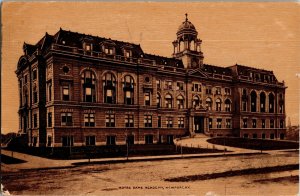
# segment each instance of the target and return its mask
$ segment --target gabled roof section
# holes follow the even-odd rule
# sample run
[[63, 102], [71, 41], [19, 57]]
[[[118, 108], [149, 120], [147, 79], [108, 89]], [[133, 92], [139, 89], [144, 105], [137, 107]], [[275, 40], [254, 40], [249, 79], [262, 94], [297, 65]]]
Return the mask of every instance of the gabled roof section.
[[31, 56], [35, 51], [37, 47], [34, 45], [28, 44], [24, 42], [23, 47], [24, 54], [25, 54], [29, 56]]
[[205, 78], [207, 78], [209, 76], [200, 68], [196, 69], [194, 69], [189, 71], [188, 74], [188, 75], [195, 76], [199, 76]]
[[153, 60], [157, 63], [156, 64], [167, 66], [173, 67], [184, 68], [182, 61], [175, 58], [170, 58], [156, 55], [150, 54], [144, 54], [144, 58]]

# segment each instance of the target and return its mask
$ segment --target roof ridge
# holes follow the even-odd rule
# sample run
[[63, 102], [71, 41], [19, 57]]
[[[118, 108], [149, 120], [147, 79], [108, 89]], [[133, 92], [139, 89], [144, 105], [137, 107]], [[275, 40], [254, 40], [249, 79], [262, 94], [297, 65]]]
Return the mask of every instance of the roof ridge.
[[60, 31], [68, 32], [73, 33], [84, 36], [89, 36], [100, 39], [110, 40], [115, 42], [124, 43], [137, 46], [140, 46], [140, 44], [138, 44], [130, 42], [123, 41], [110, 38], [109, 36], [109, 38], [103, 37], [97, 36], [99, 35], [94, 35], [82, 33], [69, 30], [65, 30], [61, 28], [60, 27]]

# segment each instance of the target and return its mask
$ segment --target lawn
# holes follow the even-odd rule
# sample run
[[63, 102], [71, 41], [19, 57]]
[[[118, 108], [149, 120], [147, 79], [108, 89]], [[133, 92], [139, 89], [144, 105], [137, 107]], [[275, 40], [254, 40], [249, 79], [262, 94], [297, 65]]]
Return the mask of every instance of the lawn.
[[[42, 148], [33, 147], [21, 148], [9, 148], [15, 151], [33, 155], [55, 159], [73, 159], [96, 158], [121, 157], [127, 157], [127, 145], [116, 145], [114, 146], [106, 146], [70, 147]], [[128, 153], [129, 157], [142, 156], [154, 156], [165, 155], [188, 154], [215, 153], [222, 151], [216, 149], [196, 148], [184, 147], [180, 148], [170, 144], [152, 144], [142, 145], [136, 144], [128, 146]]]
[[214, 138], [206, 140], [210, 143], [222, 145], [241, 148], [259, 150], [271, 150], [290, 149], [299, 149], [299, 143], [297, 142], [285, 141], [271, 140], [259, 139], [239, 138], [228, 138], [221, 137], [217, 138]]

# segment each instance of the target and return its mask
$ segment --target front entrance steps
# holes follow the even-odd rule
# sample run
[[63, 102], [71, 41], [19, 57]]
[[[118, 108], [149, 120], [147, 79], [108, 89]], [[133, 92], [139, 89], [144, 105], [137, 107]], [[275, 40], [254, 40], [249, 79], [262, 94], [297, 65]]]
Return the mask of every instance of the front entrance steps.
[[204, 134], [205, 133], [195, 133], [193, 137], [196, 138], [211, 138], [209, 136]]

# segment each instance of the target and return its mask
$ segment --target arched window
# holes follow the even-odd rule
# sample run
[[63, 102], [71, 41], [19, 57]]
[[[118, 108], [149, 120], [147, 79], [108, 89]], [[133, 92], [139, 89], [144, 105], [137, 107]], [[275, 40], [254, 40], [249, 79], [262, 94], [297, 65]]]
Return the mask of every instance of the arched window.
[[195, 51], [195, 43], [193, 39], [189, 44], [190, 45], [189, 49], [193, 51]]
[[244, 90], [243, 88], [242, 97], [242, 111], [247, 111], [248, 99], [247, 93], [245, 88]]
[[93, 72], [90, 70], [85, 70], [81, 75], [81, 80], [83, 92], [83, 101], [86, 102], [96, 102], [96, 93], [95, 89], [96, 79], [94, 72]]
[[127, 75], [127, 76], [124, 77], [123, 87], [124, 95], [124, 103], [128, 105], [133, 105], [134, 103], [134, 80], [132, 76]]
[[255, 91], [252, 91], [251, 94], [251, 112], [256, 112], [256, 107], [257, 103], [256, 98], [257, 100], [257, 96]]
[[265, 112], [266, 108], [265, 109], [266, 100], [266, 96], [264, 92], [261, 92], [260, 95], [260, 112]]
[[157, 93], [157, 107], [160, 108], [161, 106], [161, 97], [159, 93]]
[[165, 104], [167, 108], [172, 108], [172, 96], [169, 94], [168, 93], [165, 97]]
[[177, 98], [177, 105], [178, 109], [183, 109], [184, 107], [184, 100], [183, 96], [179, 95]]
[[179, 43], [179, 52], [183, 51], [184, 49], [184, 41], [181, 40]]
[[279, 113], [283, 113], [284, 109], [283, 106], [284, 108], [284, 103], [283, 94], [279, 94]]
[[225, 102], [225, 111], [230, 112], [231, 110], [231, 101], [228, 99], [226, 99]]
[[269, 113], [274, 113], [274, 96], [271, 92], [269, 95]]
[[116, 103], [116, 80], [115, 76], [111, 73], [107, 73], [103, 76], [102, 80], [103, 80], [104, 98], [104, 103]]
[[212, 102], [211, 98], [208, 97], [206, 100], [206, 108], [209, 110], [213, 109], [212, 108]]
[[221, 111], [221, 103], [222, 103], [220, 99], [217, 99], [216, 102], [216, 111]]
[[200, 106], [201, 99], [200, 101], [200, 98], [198, 96], [194, 96], [193, 99], [193, 104], [192, 102], [193, 108], [195, 108]]

